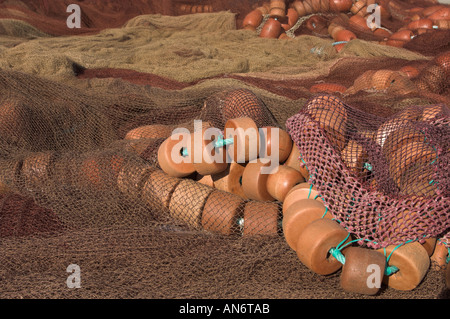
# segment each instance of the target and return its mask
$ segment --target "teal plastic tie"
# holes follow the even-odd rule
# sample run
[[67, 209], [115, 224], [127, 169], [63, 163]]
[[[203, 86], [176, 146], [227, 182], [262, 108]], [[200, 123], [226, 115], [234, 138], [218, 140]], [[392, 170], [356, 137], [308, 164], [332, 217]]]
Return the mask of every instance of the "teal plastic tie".
[[[313, 186], [311, 183], [309, 190], [309, 192], [307, 197], [309, 200]], [[328, 211], [328, 207], [326, 207], [326, 209], [322, 217], [323, 218], [324, 218]], [[315, 201], [318, 197], [320, 197], [319, 193], [318, 196], [317, 194], [314, 198]], [[322, 197], [321, 197], [322, 201], [324, 201]]]
[[448, 251], [448, 255], [446, 259], [446, 263], [449, 264], [450, 262], [450, 245], [447, 249]]
[[347, 41], [338, 41], [331, 44], [334, 46], [340, 44], [345, 44], [349, 42]]
[[332, 256], [342, 264], [344, 265], [345, 263], [345, 257], [339, 249], [335, 248], [331, 248], [330, 251], [329, 251]]
[[[223, 135], [220, 135], [214, 143], [214, 147], [217, 148], [219, 148], [224, 147], [228, 145], [232, 145], [234, 143], [234, 139], [233, 138], [225, 139], [224, 140]], [[187, 157], [189, 154], [187, 148], [183, 148], [181, 152], [181, 154], [183, 157]]]
[[232, 145], [234, 143], [234, 139], [232, 138], [226, 139], [225, 140], [221, 134], [217, 139], [214, 145], [216, 149], [217, 148], [224, 147], [228, 145]]
[[[385, 275], [389, 276], [399, 271], [399, 268], [393, 265], [387, 265], [385, 269]], [[409, 240], [405, 242], [405, 243], [397, 245], [391, 252], [387, 257], [386, 262], [388, 264], [390, 258], [396, 249], [397, 249], [403, 245], [409, 243], [413, 241], [414, 240]], [[386, 248], [384, 248], [384, 254], [386, 257]]]
[[345, 247], [346, 245], [342, 247], [341, 247], [347, 240], [350, 236], [350, 233], [348, 233], [347, 237], [340, 243], [334, 248], [331, 248], [329, 251], [330, 254], [343, 265], [345, 264], [345, 256], [342, 254], [341, 249]]
[[308, 167], [307, 167], [306, 163], [302, 157], [302, 156], [300, 153], [300, 158], [301, 160], [304, 164], [307, 171], [309, 171]]
[[328, 211], [328, 207], [326, 207], [326, 209], [322, 217], [322, 218], [326, 218], [325, 217]]
[[398, 267], [394, 266], [388, 266], [386, 267], [385, 268], [385, 274], [386, 276], [390, 276], [395, 273], [399, 271]]

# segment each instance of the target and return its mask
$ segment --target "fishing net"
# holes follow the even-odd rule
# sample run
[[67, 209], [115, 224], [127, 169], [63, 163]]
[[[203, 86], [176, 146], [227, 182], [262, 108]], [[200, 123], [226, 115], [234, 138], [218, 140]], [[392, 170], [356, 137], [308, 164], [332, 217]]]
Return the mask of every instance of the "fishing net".
[[[380, 43], [387, 40], [370, 30], [357, 29], [349, 19], [356, 14], [317, 7], [286, 31], [287, 39], [269, 39], [258, 36], [270, 17], [266, 12], [255, 30], [245, 30], [242, 23], [249, 13], [269, 3], [262, 1], [135, 1], [131, 7], [120, 1], [79, 1], [82, 11], [82, 29], [68, 29], [66, 25], [68, 1], [0, 1], [0, 255], [0, 292], [6, 298], [345, 298], [448, 298], [442, 273], [449, 247], [449, 70], [449, 30], [442, 27], [418, 34], [399, 47]], [[376, 297], [348, 292], [340, 288], [340, 270], [323, 277], [303, 264], [285, 239], [283, 200], [251, 197], [245, 183], [267, 184], [264, 174], [244, 175], [258, 165], [258, 161], [231, 162], [220, 172], [201, 174], [196, 169], [178, 177], [167, 172], [158, 154], [177, 128], [195, 133], [211, 127], [224, 132], [228, 121], [250, 117], [256, 128], [277, 128], [288, 133], [291, 142], [287, 158], [279, 163], [284, 167], [290, 165], [300, 174], [294, 185], [307, 183], [331, 218], [351, 236], [351, 245], [374, 251], [414, 243], [427, 248], [429, 266], [416, 288], [405, 291], [384, 285]], [[394, 33], [410, 21], [416, 7], [428, 8], [438, 4], [431, 1], [387, 1], [380, 3], [389, 13], [383, 21], [384, 31]], [[338, 51], [328, 29], [331, 23], [354, 32], [358, 38], [348, 42]], [[82, 289], [68, 289], [69, 264], [80, 266]]]

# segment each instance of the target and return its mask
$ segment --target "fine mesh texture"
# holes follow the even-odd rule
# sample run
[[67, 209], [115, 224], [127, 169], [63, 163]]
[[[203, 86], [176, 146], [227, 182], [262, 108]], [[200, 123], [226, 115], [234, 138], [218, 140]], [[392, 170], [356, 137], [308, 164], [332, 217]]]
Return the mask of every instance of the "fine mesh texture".
[[[137, 1], [135, 7], [126, 9], [121, 1], [85, 1], [82, 30], [68, 30], [65, 26], [65, 1], [0, 2], [2, 21], [22, 20], [54, 41], [83, 33], [82, 41], [98, 36], [104, 42], [102, 30], [117, 30], [127, 23], [131, 31], [120, 30], [119, 44], [150, 31], [157, 40], [177, 34], [166, 25], [186, 30], [180, 38], [195, 35], [208, 41], [216, 36], [225, 42], [224, 49], [237, 41], [242, 50], [253, 50], [257, 57], [229, 71], [202, 72], [213, 64], [204, 62], [216, 53], [192, 47], [170, 47], [181, 61], [203, 61], [185, 72], [167, 72], [170, 76], [135, 65], [124, 57], [125, 64], [105, 65], [81, 60], [61, 59], [65, 42], [48, 51], [50, 64], [25, 64], [9, 52], [30, 44], [23, 38], [10, 38], [8, 28], [1, 29], [7, 36], [1, 46], [4, 62], [0, 71], [0, 168], [1, 193], [0, 292], [7, 298], [371, 298], [367, 296], [343, 292], [339, 283], [340, 272], [327, 276], [317, 275], [302, 264], [283, 238], [281, 202], [252, 200], [223, 189], [223, 178], [194, 174], [181, 178], [167, 175], [158, 164], [158, 149], [167, 137], [167, 132], [182, 127], [194, 132], [196, 119], [222, 130], [227, 120], [245, 116], [252, 118], [258, 127], [273, 126], [288, 131], [310, 173], [310, 179], [335, 219], [358, 240], [354, 245], [373, 249], [433, 237], [447, 245], [449, 241], [449, 98], [448, 29], [419, 35], [401, 49], [369, 44], [375, 37], [354, 29], [361, 41], [350, 42], [338, 56], [325, 29], [331, 21], [350, 27], [346, 18], [332, 12], [320, 14], [313, 31], [305, 18], [289, 33], [297, 38], [282, 42], [289, 50], [271, 51], [275, 40], [258, 39], [255, 34], [239, 30], [246, 14], [264, 2], [260, 1], [203, 1], [205, 14], [193, 15], [180, 5], [192, 3], [174, 1], [172, 6], [157, 5], [151, 1]], [[375, 298], [448, 298], [442, 272], [432, 267], [418, 287], [411, 291], [400, 291], [385, 286]], [[395, 31], [403, 25], [400, 19], [411, 6], [431, 6], [429, 2], [390, 2], [391, 17], [384, 27]], [[71, 264], [80, 265], [83, 289], [68, 289], [66, 268]], [[132, 129], [151, 124], [163, 125], [159, 131], [144, 131], [145, 138], [125, 139]], [[315, 84], [338, 84], [346, 88], [345, 92], [309, 91]], [[399, 71], [404, 66], [414, 66], [419, 74], [411, 78]], [[272, 56], [287, 56], [283, 62], [262, 59], [261, 55]], [[164, 53], [154, 57], [162, 65], [170, 65]], [[218, 33], [197, 32], [202, 23]], [[227, 9], [236, 14], [232, 20], [236, 27], [230, 29]], [[172, 16], [151, 18], [146, 15], [159, 13]], [[293, 46], [296, 53], [301, 61], [292, 58]], [[55, 73], [45, 71], [46, 67], [54, 67]]]

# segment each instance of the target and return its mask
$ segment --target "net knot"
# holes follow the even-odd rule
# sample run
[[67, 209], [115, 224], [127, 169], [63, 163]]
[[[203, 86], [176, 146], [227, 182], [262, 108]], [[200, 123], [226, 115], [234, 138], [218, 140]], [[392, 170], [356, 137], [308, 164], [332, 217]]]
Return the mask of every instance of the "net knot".
[[385, 275], [388, 276], [389, 276], [399, 271], [399, 268], [395, 266], [389, 266], [385, 267]]
[[331, 248], [329, 252], [332, 256], [342, 264], [345, 264], [345, 257], [340, 250], [341, 249], [335, 248]]
[[352, 241], [344, 245], [344, 244], [350, 236], [350, 233], [348, 233], [348, 234], [344, 240], [339, 243], [336, 247], [330, 249], [329, 252], [332, 256], [342, 264], [344, 265], [345, 263], [345, 257], [342, 253], [341, 250], [346, 246], [352, 243]]

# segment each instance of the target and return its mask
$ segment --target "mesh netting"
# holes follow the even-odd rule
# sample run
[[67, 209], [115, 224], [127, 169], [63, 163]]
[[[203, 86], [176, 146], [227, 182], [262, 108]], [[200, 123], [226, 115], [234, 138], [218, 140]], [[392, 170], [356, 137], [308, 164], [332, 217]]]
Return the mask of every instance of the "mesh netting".
[[310, 172], [310, 182], [318, 190], [326, 205], [341, 225], [363, 242], [368, 241], [368, 245], [376, 248], [400, 244], [412, 239], [417, 240], [442, 235], [448, 228], [448, 153], [448, 107], [439, 104], [422, 107], [410, 107], [388, 119], [372, 117], [346, 105], [338, 98], [326, 95], [315, 97], [307, 103], [304, 111], [290, 118], [287, 124], [289, 132], [300, 151], [300, 157]]
[[[265, 1], [163, 1], [136, 1], [130, 8], [122, 1], [80, 1], [83, 12], [81, 29], [66, 29], [66, 1], [55, 1], [0, 1], [0, 292], [6, 298], [338, 298], [371, 297], [342, 290], [340, 277], [344, 269], [323, 276], [299, 260], [300, 249], [290, 246], [287, 232], [287, 191], [304, 188], [299, 199], [317, 200], [315, 207], [340, 226], [352, 238], [351, 246], [376, 251], [417, 244], [433, 267], [426, 267], [413, 289], [394, 289], [387, 280], [376, 298], [448, 298], [442, 273], [450, 243], [449, 160], [449, 30], [442, 26], [415, 35], [399, 47], [388, 43], [386, 34], [356, 27], [352, 11], [322, 6], [327, 1], [286, 1], [286, 8], [311, 7], [284, 32], [288, 39], [265, 39], [260, 36], [265, 24], [270, 23], [270, 3]], [[287, 154], [280, 162], [281, 172], [270, 179], [259, 172], [264, 165], [259, 160], [232, 161], [220, 170], [204, 174], [186, 164], [183, 168], [162, 162], [162, 149], [180, 127], [192, 133], [214, 127], [224, 134], [229, 123], [244, 119], [257, 129], [276, 128], [288, 134], [279, 149]], [[382, 29], [390, 35], [425, 13], [412, 8], [437, 6], [433, 1], [376, 1], [385, 9]], [[81, 267], [83, 289], [68, 289], [66, 268], [73, 263]], [[330, 27], [350, 30], [358, 37], [338, 49]], [[265, 7], [256, 27], [243, 30], [246, 15]], [[257, 140], [264, 146], [269, 135], [260, 135]]]

